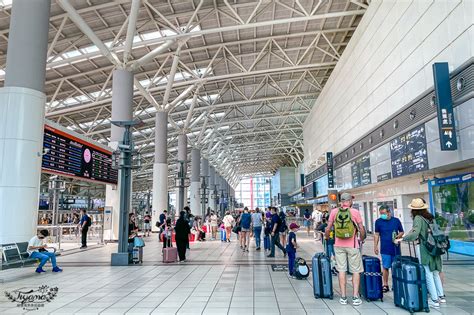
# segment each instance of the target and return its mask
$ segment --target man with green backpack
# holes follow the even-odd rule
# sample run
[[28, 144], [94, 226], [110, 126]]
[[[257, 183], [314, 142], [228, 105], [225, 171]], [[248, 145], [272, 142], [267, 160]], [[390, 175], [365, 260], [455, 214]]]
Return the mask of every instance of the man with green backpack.
[[352, 196], [346, 192], [341, 195], [341, 206], [332, 210], [329, 217], [328, 225], [325, 232], [325, 238], [329, 239], [331, 230], [334, 226], [335, 242], [335, 251], [337, 270], [340, 272], [338, 276], [341, 293], [340, 303], [344, 305], [348, 304], [346, 292], [346, 274], [348, 269], [352, 274], [353, 292], [352, 303], [355, 307], [363, 303], [359, 295], [360, 275], [363, 271], [362, 257], [359, 247], [359, 243], [364, 241], [366, 235], [361, 216], [358, 210], [352, 208]]

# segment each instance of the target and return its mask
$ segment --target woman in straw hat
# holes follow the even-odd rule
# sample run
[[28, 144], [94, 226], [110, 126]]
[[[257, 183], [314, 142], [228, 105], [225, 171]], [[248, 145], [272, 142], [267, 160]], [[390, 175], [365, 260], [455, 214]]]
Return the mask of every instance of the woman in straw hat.
[[446, 303], [446, 301], [442, 285], [442, 282], [439, 275], [442, 270], [442, 261], [441, 256], [432, 256], [420, 240], [427, 238], [429, 226], [427, 222], [432, 222], [434, 219], [433, 215], [428, 211], [428, 207], [424, 199], [420, 198], [414, 198], [409, 206], [410, 207], [413, 220], [413, 227], [411, 231], [403, 236], [403, 240], [411, 242], [418, 241], [419, 244], [416, 249], [421, 264], [423, 265], [426, 272], [426, 276], [427, 288], [431, 298], [428, 302], [430, 306], [437, 308], [440, 306], [440, 303]]

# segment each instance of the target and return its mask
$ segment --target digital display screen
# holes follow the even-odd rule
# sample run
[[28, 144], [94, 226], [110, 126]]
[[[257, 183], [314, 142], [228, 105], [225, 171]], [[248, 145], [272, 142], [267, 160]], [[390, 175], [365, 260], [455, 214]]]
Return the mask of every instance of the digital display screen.
[[355, 160], [351, 165], [352, 182], [353, 188], [366, 185], [371, 184], [371, 179], [370, 160], [370, 156], [371, 155], [367, 154]]
[[428, 170], [428, 159], [427, 154], [425, 129], [424, 124], [414, 129], [392, 140], [390, 144], [392, 172], [394, 178], [415, 173], [421, 171]]
[[44, 132], [43, 148], [47, 150], [42, 159], [42, 171], [77, 178], [111, 184], [117, 184], [118, 180], [118, 171], [112, 168], [112, 156], [111, 152], [97, 146], [58, 129], [45, 125]]

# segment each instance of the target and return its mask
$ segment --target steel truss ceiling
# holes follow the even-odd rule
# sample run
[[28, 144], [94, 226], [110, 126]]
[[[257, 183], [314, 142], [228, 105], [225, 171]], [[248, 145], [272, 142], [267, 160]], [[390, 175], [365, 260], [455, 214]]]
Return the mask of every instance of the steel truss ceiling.
[[[349, 41], [368, 5], [368, 1], [330, 0], [118, 0], [113, 1], [97, 0], [52, 0], [49, 43], [45, 92], [47, 96], [46, 117], [71, 129], [103, 143], [108, 143], [110, 134], [112, 70], [125, 67], [135, 71], [134, 115], [144, 121], [144, 125], [134, 130], [135, 140], [142, 153], [144, 167], [135, 173], [134, 190], [148, 190], [151, 186], [151, 178], [154, 155], [154, 116], [157, 110], [169, 110], [169, 124], [168, 153], [171, 185], [176, 172], [177, 135], [184, 132], [188, 134], [190, 144], [201, 149], [202, 153], [234, 187], [243, 176], [274, 173], [281, 166], [296, 166], [303, 158], [302, 126], [306, 117]], [[8, 7], [0, 10], [0, 85], [3, 80], [7, 48], [10, 11]], [[177, 74], [169, 92], [169, 101], [163, 105], [174, 54], [179, 54]]]

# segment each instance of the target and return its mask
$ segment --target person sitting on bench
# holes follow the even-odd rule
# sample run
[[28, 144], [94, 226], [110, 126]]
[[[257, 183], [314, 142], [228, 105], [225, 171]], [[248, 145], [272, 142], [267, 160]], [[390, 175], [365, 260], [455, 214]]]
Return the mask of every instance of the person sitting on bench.
[[48, 230], [40, 230], [37, 235], [31, 238], [28, 245], [28, 249], [29, 257], [35, 259], [39, 259], [40, 263], [36, 269], [36, 273], [41, 273], [46, 272], [43, 267], [50, 259], [53, 267], [52, 272], [60, 272], [63, 270], [57, 266], [55, 253], [49, 252], [46, 250], [47, 246], [42, 242], [49, 234]]

